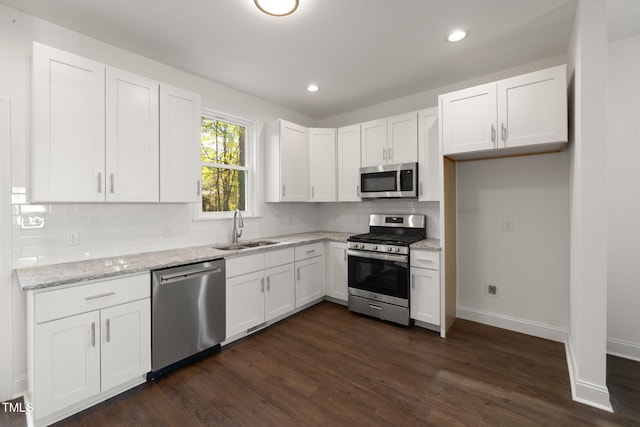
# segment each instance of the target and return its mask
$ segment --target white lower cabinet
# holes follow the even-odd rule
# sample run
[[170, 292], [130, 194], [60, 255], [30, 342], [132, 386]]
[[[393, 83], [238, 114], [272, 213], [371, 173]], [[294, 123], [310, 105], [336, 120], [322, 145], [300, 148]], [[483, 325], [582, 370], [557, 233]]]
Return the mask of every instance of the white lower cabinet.
[[324, 243], [320, 242], [296, 247], [295, 256], [296, 254], [295, 271], [296, 276], [295, 285], [295, 293], [296, 299], [295, 308], [299, 308], [310, 303], [323, 298], [325, 294], [324, 285], [325, 280], [324, 251]]
[[294, 248], [289, 248], [280, 250], [230, 258], [226, 262], [226, 333], [227, 339], [294, 310], [295, 306], [294, 269]]
[[347, 252], [347, 244], [340, 242], [329, 242], [328, 247], [328, 253], [327, 261], [328, 266], [327, 270], [328, 274], [327, 279], [327, 296], [346, 303], [348, 297], [347, 293], [348, 283]]
[[411, 276], [410, 299], [410, 317], [419, 322], [424, 322], [436, 326], [440, 326], [440, 287], [439, 252], [411, 250], [411, 266], [410, 270]]
[[109, 397], [143, 382], [151, 367], [151, 351], [150, 278], [145, 274], [53, 290], [28, 291], [28, 330], [29, 394], [34, 410], [32, 414], [35, 425], [46, 425], [68, 416]]

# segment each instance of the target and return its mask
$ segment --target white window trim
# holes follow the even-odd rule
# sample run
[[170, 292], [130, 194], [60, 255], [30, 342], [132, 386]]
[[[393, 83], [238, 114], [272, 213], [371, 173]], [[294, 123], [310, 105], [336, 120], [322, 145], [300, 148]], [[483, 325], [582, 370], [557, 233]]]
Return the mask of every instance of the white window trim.
[[[201, 115], [207, 117], [221, 120], [240, 125], [245, 126], [248, 146], [246, 152], [247, 171], [248, 175], [247, 180], [247, 190], [246, 201], [248, 209], [241, 211], [244, 218], [254, 218], [260, 216], [257, 182], [257, 171], [258, 121], [225, 113], [207, 108], [202, 108]], [[200, 199], [198, 203], [194, 204], [194, 210], [193, 221], [227, 220], [233, 218], [234, 211], [216, 212], [202, 212], [202, 200]], [[203, 163], [200, 161], [200, 169]], [[232, 165], [230, 169], [236, 169]]]

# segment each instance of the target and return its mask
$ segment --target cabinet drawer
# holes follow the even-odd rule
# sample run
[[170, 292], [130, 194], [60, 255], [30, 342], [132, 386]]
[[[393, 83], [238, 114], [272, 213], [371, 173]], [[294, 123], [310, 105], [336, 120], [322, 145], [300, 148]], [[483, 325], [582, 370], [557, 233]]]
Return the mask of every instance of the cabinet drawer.
[[85, 284], [67, 288], [43, 292], [35, 294], [35, 322], [40, 323], [81, 313], [112, 306], [144, 298], [150, 297], [150, 274], [143, 274]]
[[270, 268], [294, 262], [294, 247], [279, 250], [269, 251], [265, 253], [265, 268]]
[[412, 250], [410, 253], [410, 263], [411, 267], [425, 268], [429, 269], [438, 270], [440, 269], [440, 252], [434, 251], [428, 251]]
[[265, 254], [261, 252], [254, 254], [235, 257], [226, 259], [226, 277], [228, 278], [257, 271], [264, 269], [265, 261]]
[[315, 243], [309, 244], [295, 247], [295, 260], [297, 261], [317, 256], [324, 254], [324, 242], [319, 242]]

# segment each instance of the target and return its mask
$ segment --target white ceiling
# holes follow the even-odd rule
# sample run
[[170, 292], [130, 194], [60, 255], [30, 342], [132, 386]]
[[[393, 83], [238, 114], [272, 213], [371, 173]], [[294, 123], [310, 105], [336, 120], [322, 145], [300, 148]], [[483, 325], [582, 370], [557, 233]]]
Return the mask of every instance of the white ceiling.
[[[316, 119], [323, 118], [377, 103], [546, 58], [565, 54], [573, 24], [576, 4], [575, 0], [301, 0], [297, 13], [287, 17], [275, 18], [261, 13], [250, 0], [1, 0], [7, 5], [103, 41], [248, 93]], [[447, 33], [457, 27], [465, 28], [470, 35], [457, 45], [445, 41]], [[310, 94], [304, 89], [312, 81], [320, 86], [320, 92]]]

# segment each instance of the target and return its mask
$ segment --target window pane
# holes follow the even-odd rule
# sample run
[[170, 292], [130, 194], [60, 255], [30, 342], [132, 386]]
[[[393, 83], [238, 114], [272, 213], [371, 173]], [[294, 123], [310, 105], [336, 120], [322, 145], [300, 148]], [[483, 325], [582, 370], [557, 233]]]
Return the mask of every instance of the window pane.
[[222, 168], [208, 167], [202, 167], [202, 212], [209, 212], [232, 211], [239, 208], [242, 211], [246, 210], [245, 197], [246, 199], [246, 172], [242, 171]]
[[245, 151], [245, 138], [246, 128], [243, 126], [203, 116], [201, 119], [202, 132], [201, 137], [201, 158], [202, 162], [242, 166], [246, 166]]

